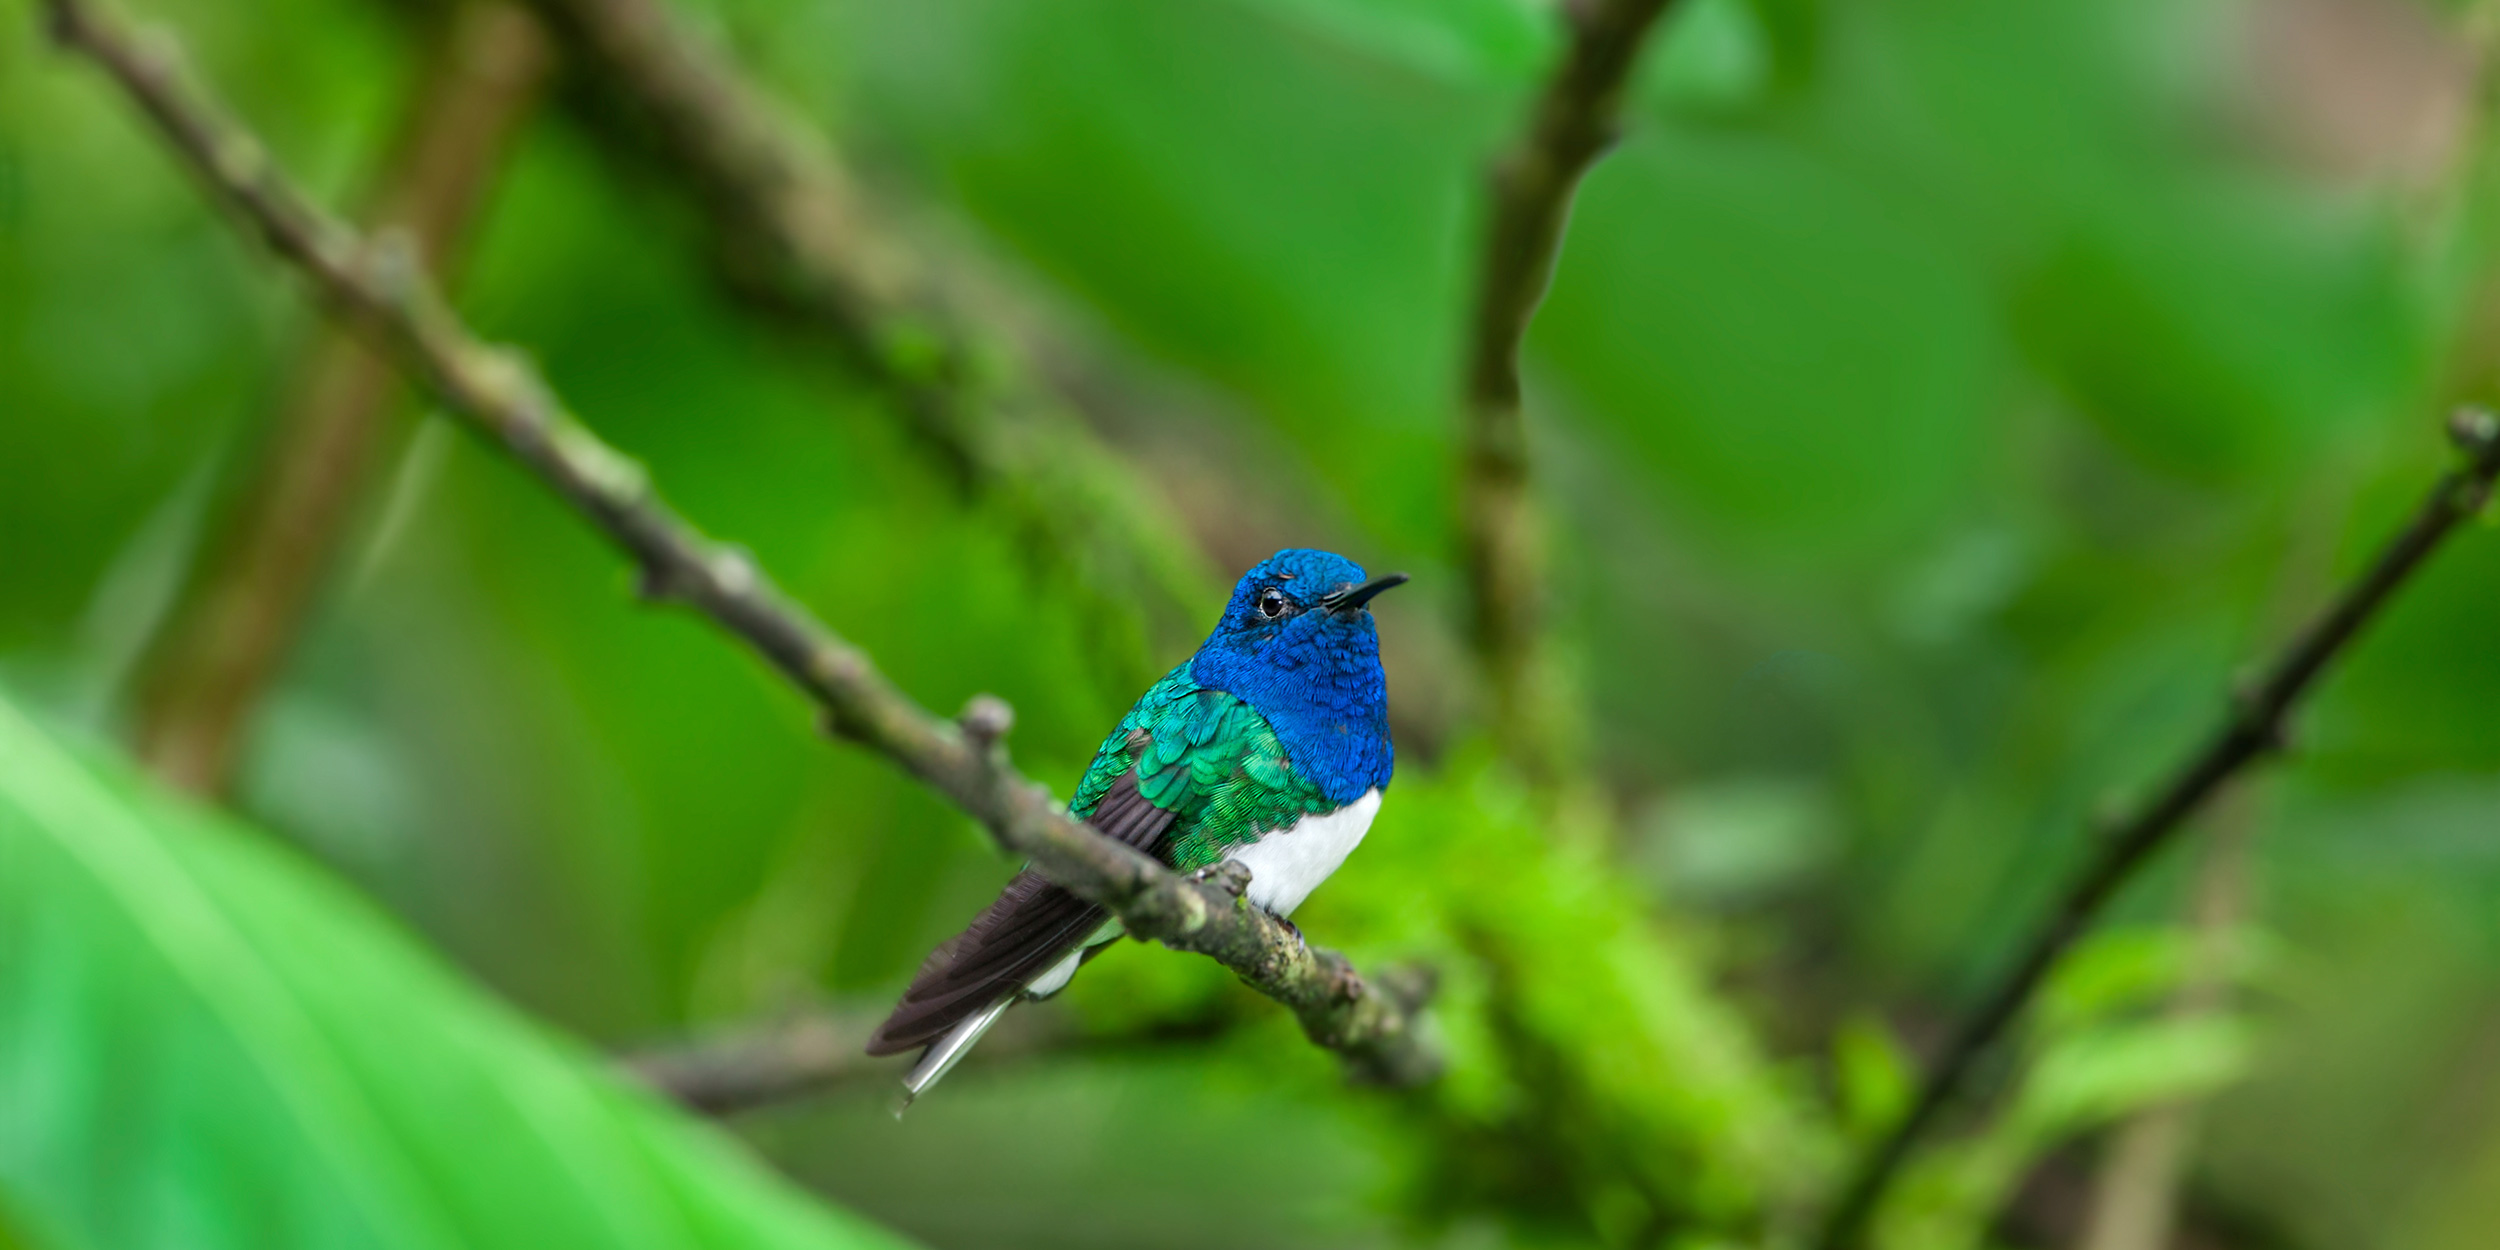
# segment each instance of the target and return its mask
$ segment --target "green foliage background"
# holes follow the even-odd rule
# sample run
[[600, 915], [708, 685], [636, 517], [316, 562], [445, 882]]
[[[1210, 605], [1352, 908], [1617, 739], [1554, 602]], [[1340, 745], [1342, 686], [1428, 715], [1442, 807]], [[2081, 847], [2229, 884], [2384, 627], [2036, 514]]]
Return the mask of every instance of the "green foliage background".
[[[1418, 577], [1381, 607], [1405, 767], [1366, 849], [1299, 919], [1319, 941], [1443, 964], [1450, 1079], [1411, 1098], [1343, 1089], [1329, 1060], [1212, 966], [1129, 946], [1095, 965], [1061, 1008], [1085, 1031], [1220, 1016], [1222, 1035], [969, 1068], [898, 1125], [877, 1080], [736, 1123], [764, 1157], [851, 1209], [933, 1246], [1730, 1244], [1778, 1238], [1899, 1092], [1904, 1061], [1978, 986], [2081, 848], [2092, 814], [2191, 742], [2237, 671], [2365, 554], [2442, 462], [2435, 416], [2490, 370], [2488, 180], [2473, 134], [2423, 167], [2331, 168], [2305, 156], [2248, 31], [2266, 2], [1693, 0], [1672, 16], [1637, 85], [1623, 143], [1587, 182], [1528, 359], [1537, 464], [1555, 517], [1560, 634], [1586, 703], [1587, 798], [1555, 817], [1471, 747], [1451, 545], [1452, 392], [1483, 162], [1511, 134], [1557, 40], [1533, 0], [716, 0], [691, 11], [853, 154], [917, 240], [979, 261], [1088, 370], [1109, 437], [1169, 487], [1221, 564], [1310, 543]], [[629, 1046], [823, 999], [874, 1005], [1009, 872], [978, 833], [878, 761], [821, 741], [800, 701], [697, 622], [633, 608], [623, 566], [530, 480], [434, 418], [410, 413], [297, 658], [257, 725], [236, 806], [524, 1014], [594, 1046]], [[2190, 1174], [2191, 1210], [2248, 1246], [2480, 1247], [2499, 1216], [2500, 1100], [2484, 1070], [2500, 1029], [2500, 539], [2476, 530], [2414, 584], [2306, 717], [2298, 762], [2261, 790], [2243, 1012], [2198, 1035], [2150, 1015], [2178, 973], [2186, 856], [2167, 862], [2030, 1035], [2016, 1092], [1922, 1166], [1893, 1238], [1934, 1247], [2034, 1236], [1995, 1218], [2027, 1176], [2089, 1176], [2092, 1129], [2147, 1101], [2218, 1089]], [[992, 690], [1016, 706], [1018, 760], [1060, 788], [1167, 656], [1106, 654], [1084, 596], [1032, 576], [997, 517], [957, 492], [822, 345], [733, 308], [702, 262], [699, 228], [664, 174], [608, 155], [560, 104], [532, 122], [492, 205], [460, 303], [485, 333], [529, 348], [577, 409], [711, 531], [741, 542], [929, 707]], [[0, 0], [0, 690], [57, 733], [100, 744], [125, 731], [131, 675], [315, 315], [196, 195], [96, 76], [45, 47], [29, 0]], [[159, 6], [236, 107], [333, 203], [353, 201], [399, 119], [429, 15], [366, 0]], [[44, 1214], [58, 1197], [0, 1159], [0, 1216], [35, 1247], [104, 1245]], [[114, 1165], [174, 1181], [210, 1160], [167, 1152]], [[2370, 9], [2462, 41], [2461, 12]], [[257, 882], [308, 873], [235, 847]]]
[[430, 1247], [585, 1245], [896, 1246], [900, 1241], [816, 1210], [597, 1065], [485, 1002], [349, 898], [258, 838], [137, 792], [125, 779], [92, 774], [8, 708], [0, 707], [0, 741], [9, 763], [0, 812], [11, 964], [0, 1067], [11, 1115], [0, 1141], [0, 1171], [46, 1244], [244, 1246], [311, 1244]]

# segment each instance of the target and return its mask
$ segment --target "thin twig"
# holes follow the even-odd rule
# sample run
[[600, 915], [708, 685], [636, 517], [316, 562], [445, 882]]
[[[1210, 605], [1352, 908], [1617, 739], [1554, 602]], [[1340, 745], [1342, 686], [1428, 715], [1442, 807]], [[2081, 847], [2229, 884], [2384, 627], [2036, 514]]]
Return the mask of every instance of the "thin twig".
[[[1193, 646], [1204, 629], [1204, 605], [1220, 590], [1182, 520], [1157, 488], [1011, 361], [1014, 353], [944, 299], [929, 267], [876, 225], [829, 141], [756, 86], [713, 43], [658, 0], [530, 0], [548, 18], [594, 83], [630, 117], [704, 208], [733, 288], [756, 303], [814, 323], [876, 385], [966, 490], [992, 502], [1018, 528], [1030, 553], [1074, 573], [1073, 583], [1122, 613], [1142, 612], [1149, 642], [1158, 652]], [[593, 126], [594, 135], [611, 137], [615, 126]]]
[[1508, 757], [1543, 774], [1551, 737], [1550, 710], [1537, 690], [1544, 573], [1542, 544], [1529, 488], [1528, 442], [1522, 415], [1520, 355], [1527, 328], [1551, 281], [1572, 197], [1588, 169], [1613, 141], [1624, 87], [1646, 37], [1668, 0], [1574, 0], [1561, 6], [1570, 31], [1563, 58], [1540, 95], [1532, 124], [1517, 146], [1498, 161], [1489, 178], [1490, 213], [1465, 362], [1465, 418], [1459, 476], [1462, 564], [1467, 577], [1473, 641], [1491, 698], [1490, 721]]
[[211, 192], [313, 283], [334, 314], [369, 334], [446, 407], [512, 455], [638, 562], [646, 596], [696, 609], [749, 646], [821, 707], [829, 730], [884, 754], [936, 790], [1062, 887], [1110, 909], [1133, 934], [1213, 957], [1257, 990], [1292, 1009], [1312, 1041], [1342, 1054], [1361, 1078], [1396, 1083], [1418, 1082], [1436, 1071], [1439, 1061], [1417, 1023], [1431, 986], [1426, 974], [1395, 974], [1366, 981], [1341, 954], [1305, 945], [1296, 933], [1241, 898], [1244, 872], [1189, 879], [1070, 818], [1045, 789], [1012, 769], [1002, 742], [1011, 716], [995, 698], [976, 697], [959, 723], [932, 716], [889, 682], [866, 655], [805, 612], [742, 552], [704, 537], [660, 500], [641, 467], [583, 428], [523, 357], [477, 339], [389, 237], [370, 243], [316, 207], [283, 175], [259, 140], [187, 83], [178, 46], [167, 36], [140, 37], [88, 0], [45, 0], [57, 39], [98, 61], [142, 109]]
[[[162, 632], [141, 691], [136, 738], [140, 755], [159, 777], [183, 789], [210, 796], [226, 790], [250, 717], [296, 641], [370, 469], [372, 449], [397, 389], [394, 368], [353, 335], [331, 326], [308, 349], [290, 402], [268, 435], [265, 452], [249, 474], [230, 528], [210, 544], [203, 569]], [[424, 263], [448, 278], [463, 234], [491, 184], [508, 139], [529, 112], [549, 63], [545, 36], [528, 11], [493, 0], [460, 5], [452, 15], [370, 218], [376, 226], [404, 230]]]
[[2244, 767], [2284, 749], [2290, 712], [2321, 672], [2459, 524], [2482, 509], [2500, 472], [2500, 419], [2475, 409], [2452, 416], [2447, 430], [2465, 459], [2434, 486], [2408, 525], [2383, 549], [2373, 564], [2266, 669], [2261, 680], [2235, 695], [2230, 717], [2142, 808], [2119, 822], [2008, 971], [1956, 1033], [1907, 1114], [1862, 1161], [1828, 1217], [1817, 1244], [1825, 1250], [1851, 1250], [1913, 1145], [1959, 1092], [1977, 1061], [2009, 1026], [2058, 960], [2123, 884], [2184, 828], [2187, 820]]

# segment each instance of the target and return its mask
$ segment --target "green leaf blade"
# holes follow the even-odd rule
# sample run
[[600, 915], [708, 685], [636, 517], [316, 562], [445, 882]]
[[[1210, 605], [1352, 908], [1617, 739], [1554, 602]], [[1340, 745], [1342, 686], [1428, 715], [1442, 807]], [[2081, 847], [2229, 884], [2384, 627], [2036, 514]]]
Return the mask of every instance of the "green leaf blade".
[[886, 1247], [904, 1244], [878, 1229], [817, 1207], [715, 1136], [462, 982], [365, 904], [267, 843], [77, 759], [0, 702], [0, 1108], [0, 1194], [41, 1247], [222, 1247]]

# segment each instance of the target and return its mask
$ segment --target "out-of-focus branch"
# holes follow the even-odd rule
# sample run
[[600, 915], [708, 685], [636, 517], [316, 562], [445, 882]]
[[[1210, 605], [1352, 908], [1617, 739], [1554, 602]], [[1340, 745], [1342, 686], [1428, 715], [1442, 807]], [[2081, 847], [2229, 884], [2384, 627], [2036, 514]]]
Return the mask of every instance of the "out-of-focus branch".
[[[619, 1063], [628, 1073], [694, 1111], [709, 1115], [724, 1115], [807, 1096], [838, 1086], [865, 1072], [888, 1073], [889, 1066], [872, 1060], [862, 1051], [877, 1021], [866, 1017], [823, 1010], [624, 1056]], [[996, 1039], [1008, 1051], [1021, 1050], [1017, 1034], [1002, 1026]], [[1030, 1013], [1013, 1013], [1005, 1021], [1011, 1025]]]
[[[867, 1057], [862, 1051], [878, 1019], [854, 1013], [817, 1011], [626, 1056], [621, 1062], [626, 1071], [690, 1109], [708, 1115], [727, 1115], [820, 1093], [867, 1074], [890, 1076], [890, 1066]], [[1050, 1047], [1062, 1039], [1035, 1021], [1047, 1018], [1039, 1013], [1011, 1013], [967, 1062], [986, 1062]]]
[[[194, 793], [215, 794], [226, 789], [253, 711], [295, 642], [370, 469], [373, 446], [397, 391], [393, 368], [350, 334], [329, 326], [310, 345], [260, 461], [251, 468], [229, 528], [211, 541], [204, 567], [163, 630], [141, 691], [137, 733], [139, 754], [161, 778]], [[528, 114], [547, 69], [547, 45], [536, 18], [509, 4], [480, 0], [454, 10], [369, 216], [375, 227], [403, 230], [423, 262], [446, 275], [513, 133]]]
[[[629, 1073], [692, 1110], [724, 1117], [822, 1093], [868, 1078], [890, 1079], [892, 1066], [866, 1056], [862, 1049], [881, 1016], [826, 1008], [628, 1054], [619, 1063]], [[1233, 1022], [1226, 1012], [1148, 1023], [1123, 1031], [1090, 1036], [1072, 1029], [1066, 1016], [1046, 1011], [1011, 1012], [964, 1061], [965, 1066], [987, 1065], [1039, 1056], [1073, 1056], [1147, 1046], [1199, 1042], [1218, 1035]]]
[[754, 302], [815, 323], [877, 385], [968, 492], [991, 501], [1013, 523], [1036, 562], [1069, 570], [1113, 620], [1143, 610], [1146, 641], [1157, 653], [1185, 653], [1204, 631], [1203, 609], [1221, 588], [1165, 495], [1011, 361], [1012, 351], [949, 304], [920, 261], [877, 228], [829, 143], [747, 79], [733, 62], [659, 0], [531, 0], [546, 15], [599, 89], [647, 134], [653, 147], [703, 204], [733, 287]]
[[2224, 724], [2174, 772], [2151, 801], [2116, 823], [2013, 964], [1956, 1033], [1907, 1114], [1864, 1158], [1829, 1213], [1817, 1244], [1827, 1250], [1853, 1248], [1913, 1144], [1961, 1090], [1975, 1064], [2018, 1015], [2063, 953], [2083, 933], [2114, 894], [2238, 772], [2284, 748], [2290, 712], [2315, 679], [2454, 530], [2486, 504], [2500, 470], [2500, 419], [2479, 410], [2461, 410], [2447, 429], [2465, 459], [2434, 486], [2408, 525], [2392, 539], [2369, 568], [2265, 670], [2261, 680], [2239, 692]]
[[1614, 138], [1623, 90], [1646, 37], [1668, 0], [1572, 0], [1560, 6], [1569, 30], [1563, 57], [1541, 92], [1529, 131], [1494, 166], [1489, 181], [1489, 216], [1467, 345], [1459, 487], [1461, 561], [1468, 580], [1472, 639], [1486, 683], [1494, 734], [1507, 757], [1534, 775], [1550, 775], [1558, 720], [1543, 668], [1544, 551], [1538, 512], [1531, 497], [1528, 443], [1522, 411], [1520, 352], [1529, 323], [1550, 283], [1573, 196], [1583, 176]]
[[1189, 879], [1076, 821], [1041, 787], [1011, 767], [1002, 740], [1013, 718], [1004, 704], [984, 695], [953, 722], [932, 716], [890, 683], [865, 654], [801, 608], [743, 553], [702, 535], [658, 498], [643, 469], [582, 426], [522, 356], [479, 340], [445, 304], [403, 247], [366, 240], [313, 205], [285, 176], [256, 137], [189, 85], [170, 37], [141, 38], [89, 0], [45, 0], [58, 39], [96, 60], [142, 109], [209, 191], [312, 283], [335, 316], [368, 334], [452, 412], [499, 445], [639, 564], [646, 596], [696, 609], [752, 649], [822, 708], [828, 730], [888, 756], [983, 825], [1004, 848], [1024, 856], [1054, 882], [1112, 911], [1133, 934], [1217, 959], [1255, 989], [1293, 1010], [1311, 1040], [1343, 1055], [1361, 1077], [1398, 1084], [1426, 1079], [1439, 1064], [1417, 1021], [1432, 986], [1428, 974], [1399, 971], [1367, 982], [1340, 953], [1307, 946], [1294, 931], [1241, 898], [1248, 875], [1237, 868]]

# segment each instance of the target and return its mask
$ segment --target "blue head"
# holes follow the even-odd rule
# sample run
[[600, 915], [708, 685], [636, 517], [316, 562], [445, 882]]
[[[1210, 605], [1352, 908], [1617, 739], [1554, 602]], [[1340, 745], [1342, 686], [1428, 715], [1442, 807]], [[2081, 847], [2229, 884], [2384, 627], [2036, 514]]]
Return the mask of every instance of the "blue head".
[[1369, 580], [1361, 567], [1340, 556], [1317, 550], [1287, 548], [1245, 572], [1214, 631], [1190, 664], [1190, 674], [1202, 686], [1228, 692], [1250, 703], [1276, 731], [1296, 770], [1338, 803], [1348, 803], [1390, 780], [1394, 762], [1385, 713], [1386, 695], [1375, 624], [1366, 606], [1372, 597], [1407, 580], [1402, 573]]

